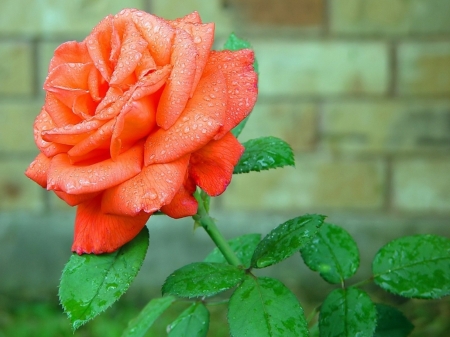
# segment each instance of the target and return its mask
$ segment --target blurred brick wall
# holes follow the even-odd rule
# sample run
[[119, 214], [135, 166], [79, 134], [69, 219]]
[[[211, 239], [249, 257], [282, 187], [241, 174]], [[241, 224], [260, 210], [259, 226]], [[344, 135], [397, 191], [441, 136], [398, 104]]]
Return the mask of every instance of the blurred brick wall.
[[0, 8], [0, 211], [46, 211], [69, 209], [58, 200], [24, 177], [23, 172], [37, 152], [32, 138], [32, 123], [42, 104], [44, 96], [42, 89], [48, 63], [56, 46], [65, 41], [84, 38], [105, 15], [118, 12], [122, 7], [137, 7], [167, 18], [178, 17], [197, 9], [205, 21], [216, 21], [217, 49], [221, 46], [229, 32], [233, 31], [251, 41], [255, 49], [260, 67], [260, 97], [253, 114], [242, 136], [242, 140], [267, 135], [279, 136], [291, 143], [296, 155], [296, 169], [291, 168], [235, 177], [227, 192], [217, 200], [216, 206], [223, 211], [255, 211], [337, 212], [341, 211], [412, 216], [422, 214], [450, 215], [450, 19], [450, 1], [444, 0], [157, 0], [150, 1], [140, 0], [55, 1], [1, 0]]

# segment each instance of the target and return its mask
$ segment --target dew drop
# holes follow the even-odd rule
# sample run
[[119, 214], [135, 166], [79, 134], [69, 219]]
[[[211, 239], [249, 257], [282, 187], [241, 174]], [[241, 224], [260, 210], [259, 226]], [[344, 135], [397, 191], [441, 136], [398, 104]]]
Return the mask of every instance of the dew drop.
[[157, 198], [157, 194], [155, 190], [151, 189], [145, 193], [143, 197], [146, 198], [153, 200], [155, 200]]

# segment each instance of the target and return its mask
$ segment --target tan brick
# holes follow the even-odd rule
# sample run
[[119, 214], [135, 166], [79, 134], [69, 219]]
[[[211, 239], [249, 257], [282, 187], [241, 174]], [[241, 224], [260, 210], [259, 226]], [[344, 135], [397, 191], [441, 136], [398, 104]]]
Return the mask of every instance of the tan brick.
[[394, 175], [393, 179], [394, 197], [394, 206], [400, 210], [410, 212], [450, 212], [450, 181], [449, 177], [450, 169], [450, 161], [447, 157], [442, 159], [436, 158], [431, 159], [425, 158], [407, 159], [394, 162]]
[[203, 22], [215, 22], [215, 32], [216, 36], [228, 36], [233, 30], [232, 26], [231, 13], [225, 9], [221, 0], [186, 0], [182, 1], [176, 0], [151, 0], [151, 9], [153, 14], [169, 19], [175, 19], [186, 15], [194, 11], [198, 11], [201, 17]]
[[387, 91], [388, 83], [388, 52], [386, 44], [375, 42], [303, 42], [264, 40], [252, 40], [258, 61], [261, 75], [259, 84], [260, 94], [273, 96], [282, 95], [319, 95], [342, 94], [373, 94], [378, 95], [383, 94]]
[[398, 93], [404, 95], [450, 95], [450, 42], [418, 42], [416, 43], [404, 43], [400, 45], [398, 52]]
[[45, 191], [38, 185], [26, 177], [24, 173], [26, 169], [33, 159], [31, 156], [29, 160], [12, 160], [8, 161], [4, 160], [0, 160], [0, 210], [3, 211], [22, 211], [41, 210], [44, 206], [43, 194]]
[[0, 59], [2, 60], [0, 63], [0, 95], [33, 95], [33, 81], [34, 77], [32, 61], [32, 49], [29, 43], [22, 42], [0, 42]]
[[335, 161], [325, 158], [321, 158], [316, 155], [302, 155], [296, 159], [296, 168], [286, 168], [258, 173], [254, 172], [248, 174], [234, 175], [232, 182], [222, 197], [222, 205], [228, 210], [302, 211], [311, 212], [316, 211], [336, 210], [340, 211], [347, 210], [379, 210], [384, 206], [385, 172], [384, 164], [379, 161]]
[[127, 0], [126, 2], [119, 0], [103, 0], [89, 1], [81, 0], [63, 1], [47, 0], [39, 1], [17, 0], [2, 0], [0, 7], [0, 31], [9, 34], [17, 34], [17, 33], [34, 35], [39, 34], [77, 34], [82, 37], [90, 32], [97, 23], [106, 16], [110, 14], [115, 14], [125, 7], [145, 9], [145, 0]]
[[363, 34], [385, 34], [389, 35], [424, 34], [433, 34], [446, 33], [450, 32], [450, 20], [448, 20], [448, 14], [450, 10], [450, 2], [446, 0], [411, 0], [407, 1], [401, 0], [331, 0], [331, 31], [334, 33], [360, 35]]
[[267, 0], [229, 0], [233, 7], [233, 10], [241, 14], [243, 19], [246, 24], [268, 25], [275, 26], [296, 26], [300, 27], [309, 26], [318, 26], [322, 24], [324, 20], [324, 0], [281, 0], [277, 1]]
[[37, 153], [37, 149], [33, 137], [33, 126], [34, 120], [39, 113], [42, 105], [37, 101], [36, 103], [0, 103], [0, 116], [1, 120], [0, 127], [0, 150], [3, 154], [13, 153], [11, 154], [26, 153]]
[[258, 102], [255, 107], [240, 137], [240, 141], [267, 136], [272, 136], [280, 138], [289, 143], [295, 152], [312, 151], [314, 148], [317, 137], [317, 130], [318, 108], [316, 104], [310, 103], [294, 104], [296, 103], [268, 103]]
[[367, 153], [381, 154], [388, 153], [435, 152], [450, 150], [450, 100], [435, 101], [437, 100], [414, 100], [364, 101], [337, 102], [324, 104], [321, 128], [322, 139], [324, 147], [334, 152]]

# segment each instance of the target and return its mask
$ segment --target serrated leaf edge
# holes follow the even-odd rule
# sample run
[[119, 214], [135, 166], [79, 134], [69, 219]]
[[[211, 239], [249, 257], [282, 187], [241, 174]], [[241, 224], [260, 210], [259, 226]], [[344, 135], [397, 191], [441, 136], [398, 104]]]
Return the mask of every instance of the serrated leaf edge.
[[[139, 267], [136, 271], [135, 275], [131, 277], [128, 287], [124, 287], [124, 292], [118, 297], [109, 305], [104, 307], [93, 316], [86, 320], [72, 320], [73, 317], [62, 302], [60, 294], [61, 288], [61, 283], [64, 273], [68, 267], [69, 262], [71, 257], [77, 255], [76, 253], [72, 253], [68, 261], [65, 265], [62, 272], [59, 280], [58, 289], [58, 297], [59, 303], [62, 307], [64, 312], [68, 317], [71, 322], [73, 332], [99, 315], [104, 312], [120, 299], [121, 296], [128, 290], [132, 282], [142, 268], [143, 261], [141, 262]], [[105, 275], [107, 275], [117, 259], [120, 254], [122, 250], [127, 245], [124, 245], [114, 252], [109, 254], [115, 254], [114, 259], [107, 271]], [[89, 308], [91, 304], [98, 294], [100, 289], [105, 281], [104, 277], [95, 294], [89, 302], [89, 305], [84, 309], [83, 314]], [[148, 250], [149, 244], [147, 244], [145, 250], [144, 255], [144, 259]], [[148, 230], [147, 230], [147, 236], [149, 239]], [[76, 324], [77, 321], [80, 321], [80, 323]]]
[[[284, 225], [287, 225], [287, 223], [295, 218], [286, 221], [275, 228], [264, 237], [259, 243], [255, 249], [254, 253], [251, 260], [251, 267], [258, 268], [257, 264], [257, 260], [259, 260], [262, 258], [260, 256], [256, 261], [254, 258], [255, 254], [257, 251], [259, 246], [265, 239], [265, 238], [269, 236], [275, 231], [279, 228]], [[322, 217], [322, 222], [319, 227], [323, 224], [326, 217], [325, 215], [315, 214], [307, 214], [301, 217], [313, 216], [317, 216]], [[283, 260], [293, 255], [297, 251], [295, 251], [290, 254], [289, 254], [282, 259]], [[290, 235], [290, 232], [282, 236], [280, 240], [285, 238], [286, 236]], [[314, 219], [310, 219], [303, 225], [302, 226], [302, 227], [313, 220]]]

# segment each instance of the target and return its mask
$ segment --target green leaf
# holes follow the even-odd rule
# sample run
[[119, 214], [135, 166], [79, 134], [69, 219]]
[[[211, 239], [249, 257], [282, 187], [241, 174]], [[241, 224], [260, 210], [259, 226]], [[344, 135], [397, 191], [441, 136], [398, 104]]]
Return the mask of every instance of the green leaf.
[[[231, 248], [238, 258], [243, 264], [247, 269], [250, 265], [252, 255], [261, 238], [261, 234], [247, 234], [235, 238], [229, 241], [228, 242]], [[225, 258], [217, 247], [205, 258], [204, 262], [211, 262], [228, 264]]]
[[296, 252], [306, 244], [310, 242], [316, 235], [323, 223], [325, 216], [313, 214], [311, 215], [305, 215], [287, 221], [270, 232], [258, 245], [252, 257], [251, 266], [257, 268], [264, 268], [281, 261], [287, 258]]
[[387, 305], [381, 304], [376, 304], [377, 316], [377, 326], [373, 337], [405, 337], [409, 335], [415, 326], [397, 309]]
[[309, 332], [310, 333], [309, 337], [320, 337], [320, 334], [318, 322], [314, 323], [314, 325], [310, 327]]
[[[248, 41], [241, 39], [238, 37], [233, 33], [231, 33], [228, 38], [224, 45], [224, 49], [230, 50], [234, 51], [244, 49], [252, 49], [251, 45]], [[255, 58], [254, 64], [254, 68], [257, 73], [258, 73], [258, 64]]]
[[231, 33], [228, 38], [224, 45], [224, 49], [231, 50], [238, 50], [242, 49], [251, 48], [251, 46], [249, 42], [238, 37], [237, 37], [235, 33]]
[[169, 332], [168, 337], [183, 337], [187, 336], [192, 337], [202, 337], [206, 336], [208, 331], [209, 325], [209, 312], [205, 306], [201, 302], [196, 302], [180, 314], [176, 320], [168, 326]]
[[197, 262], [185, 266], [177, 270], [167, 278], [162, 288], [163, 294], [169, 294], [189, 298], [202, 296], [207, 297], [220, 293], [235, 286], [242, 281], [245, 275], [245, 270], [239, 268], [231, 265], [226, 265], [221, 263]]
[[81, 255], [73, 254], [70, 258], [63, 271], [59, 289], [59, 295], [60, 301], [64, 309], [72, 323], [73, 329], [77, 329], [82, 325], [102, 312], [115, 302], [129, 288], [130, 284], [136, 276], [142, 264], [146, 254], [149, 243], [149, 237], [148, 230], [145, 226], [140, 233], [131, 241], [113, 253], [98, 255], [87, 254]]
[[237, 138], [241, 133], [247, 122], [249, 118], [249, 114], [247, 117], [243, 119], [240, 123], [231, 130], [232, 134]]
[[311, 270], [319, 272], [322, 277], [328, 282], [333, 283], [341, 283], [346, 279], [354, 275], [359, 266], [359, 255], [358, 248], [355, 242], [348, 232], [336, 225], [324, 223], [319, 232], [308, 245], [304, 245], [300, 251], [303, 259], [305, 263]]
[[319, 317], [319, 328], [321, 337], [353, 337], [357, 336], [366, 337], [372, 337], [376, 326], [377, 314], [375, 306], [368, 295], [363, 291], [353, 287], [345, 289], [336, 289], [330, 293], [322, 304]]
[[444, 237], [432, 235], [416, 235], [401, 238], [390, 242], [379, 250], [374, 259], [372, 266], [375, 283], [385, 290], [404, 297], [415, 298], [433, 299], [442, 297], [450, 294], [450, 240]]
[[270, 136], [250, 140], [244, 143], [245, 150], [240, 160], [234, 169], [234, 174], [245, 173], [252, 171], [256, 171], [267, 170], [287, 166], [295, 166], [294, 157], [291, 147], [287, 143], [280, 139], [275, 137]]
[[122, 337], [142, 337], [150, 328], [158, 317], [175, 301], [175, 297], [169, 296], [165, 297], [154, 299], [149, 302], [139, 314], [136, 318], [132, 319], [125, 330], [122, 334]]
[[248, 336], [269, 337], [297, 337], [308, 336], [308, 329], [303, 310], [294, 294], [278, 280], [266, 277], [256, 278], [252, 276], [248, 276], [244, 282], [238, 287], [230, 298], [228, 314], [231, 335], [234, 337]]

